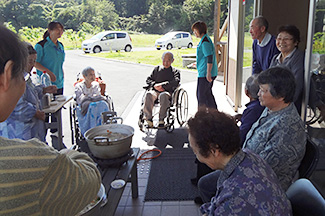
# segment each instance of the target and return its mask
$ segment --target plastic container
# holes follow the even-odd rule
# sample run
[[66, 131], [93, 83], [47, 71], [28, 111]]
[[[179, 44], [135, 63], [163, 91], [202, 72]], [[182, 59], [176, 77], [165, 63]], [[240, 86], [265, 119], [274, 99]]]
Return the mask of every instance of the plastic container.
[[49, 85], [53, 85], [52, 84], [50, 77], [46, 72], [45, 70], [41, 76], [41, 83], [46, 87], [51, 86]]
[[39, 75], [38, 75], [36, 71], [33, 71], [31, 77], [32, 83], [36, 86], [40, 85], [41, 83], [41, 79]]

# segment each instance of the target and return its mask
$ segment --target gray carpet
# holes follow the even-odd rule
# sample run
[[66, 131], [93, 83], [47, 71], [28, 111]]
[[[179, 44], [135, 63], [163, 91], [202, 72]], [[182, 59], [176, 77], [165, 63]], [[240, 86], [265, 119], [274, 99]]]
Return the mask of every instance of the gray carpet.
[[[162, 151], [162, 155], [151, 162], [151, 167], [145, 197], [145, 201], [172, 201], [193, 200], [198, 194], [197, 188], [191, 184], [190, 179], [196, 176], [196, 171], [195, 156], [190, 148], [183, 148], [184, 143], [188, 143], [187, 136], [187, 131], [184, 129], [175, 129], [174, 132], [169, 134], [162, 130], [158, 131], [156, 142], [156, 146]], [[171, 148], [164, 148], [168, 145], [173, 147]]]

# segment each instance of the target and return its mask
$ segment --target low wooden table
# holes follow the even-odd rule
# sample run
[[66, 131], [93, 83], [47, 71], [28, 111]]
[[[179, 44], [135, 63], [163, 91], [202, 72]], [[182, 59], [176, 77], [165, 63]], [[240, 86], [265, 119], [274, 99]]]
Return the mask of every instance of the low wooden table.
[[138, 187], [137, 164], [137, 159], [140, 149], [138, 148], [133, 148], [133, 156], [125, 163], [121, 166], [117, 168], [113, 167], [102, 169], [102, 183], [104, 184], [107, 196], [107, 204], [100, 208], [100, 215], [105, 216], [114, 216], [115, 212], [126, 185], [120, 189], [115, 189], [111, 188], [111, 182], [117, 179], [123, 179], [126, 183], [129, 182], [131, 183], [132, 194], [132, 198], [138, 198]]

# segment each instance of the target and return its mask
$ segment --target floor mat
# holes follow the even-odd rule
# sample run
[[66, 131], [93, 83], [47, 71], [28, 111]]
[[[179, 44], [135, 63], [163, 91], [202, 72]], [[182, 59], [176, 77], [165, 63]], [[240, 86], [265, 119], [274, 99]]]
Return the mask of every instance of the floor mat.
[[[162, 151], [162, 155], [157, 158], [152, 160], [145, 198], [145, 201], [172, 201], [193, 200], [198, 194], [197, 188], [191, 184], [190, 179], [196, 176], [196, 171], [195, 156], [192, 150], [188, 147], [187, 132], [184, 128], [179, 130], [174, 130], [174, 132], [169, 134], [162, 131], [157, 133], [156, 145]], [[168, 148], [161, 148], [166, 147]]]

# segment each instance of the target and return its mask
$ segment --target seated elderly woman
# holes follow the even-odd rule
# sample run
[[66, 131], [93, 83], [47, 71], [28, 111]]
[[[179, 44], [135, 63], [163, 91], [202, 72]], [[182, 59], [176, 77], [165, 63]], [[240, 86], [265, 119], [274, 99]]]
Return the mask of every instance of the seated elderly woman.
[[214, 170], [219, 170], [212, 173], [218, 172], [218, 178], [211, 178], [211, 185], [215, 185], [216, 192], [212, 199], [201, 206], [200, 211], [205, 215], [291, 215], [291, 205], [280, 185], [276, 175], [270, 166], [256, 154], [247, 149], [242, 150], [240, 144], [239, 129], [232, 117], [213, 109], [204, 109], [199, 110], [188, 122], [189, 132], [189, 139], [190, 145], [197, 158], [200, 162], [204, 163]]
[[[285, 25], [278, 28], [278, 34], [276, 40], [276, 47], [282, 52], [274, 56], [270, 64], [270, 67], [278, 66], [285, 67], [290, 70], [293, 74], [295, 78], [296, 82], [296, 88], [295, 95], [293, 100], [299, 114], [301, 113], [301, 109], [303, 96], [304, 72], [304, 52], [300, 51], [298, 47], [300, 40], [300, 32], [298, 28], [293, 25]], [[309, 106], [314, 109], [314, 108], [318, 107], [321, 113], [325, 118], [325, 105], [317, 94], [315, 87], [315, 83], [311, 79], [310, 87], [309, 102]]]
[[[272, 168], [276, 174], [280, 182], [282, 188], [285, 192], [293, 181], [298, 172], [298, 168], [305, 153], [306, 141], [306, 135], [304, 125], [293, 103], [295, 88], [295, 81], [291, 71], [280, 67], [274, 67], [260, 73], [257, 78], [260, 88], [258, 95], [259, 99], [261, 105], [266, 107], [257, 121], [252, 126], [246, 137], [243, 147], [253, 151], [266, 161]], [[203, 202], [207, 202], [215, 193], [215, 183], [213, 186], [210, 179], [218, 179], [218, 172], [211, 174], [202, 177], [198, 183], [199, 191]]]
[[300, 41], [300, 31], [296, 26], [292, 25], [287, 25], [285, 26], [281, 26], [278, 30], [278, 34], [276, 40], [276, 45], [280, 53], [274, 56], [270, 64], [270, 67], [278, 66], [285, 67], [290, 70], [293, 74], [295, 78], [296, 82], [296, 86], [294, 98], [293, 100], [299, 113], [301, 113], [302, 96], [303, 92], [304, 72], [304, 53], [298, 49], [298, 45]]
[[280, 67], [273, 67], [261, 73], [258, 77], [258, 81], [260, 88], [258, 95], [261, 105], [266, 107], [258, 120], [253, 125], [251, 129], [248, 133], [243, 147], [247, 148], [260, 155], [273, 169], [277, 175], [283, 190], [287, 190], [298, 171], [298, 168], [305, 153], [306, 143], [306, 134], [304, 124], [299, 115], [293, 102], [295, 91], [295, 79], [290, 70]]
[[28, 140], [32, 138], [37, 138], [42, 141], [45, 141], [46, 132], [45, 123], [45, 114], [42, 110], [41, 100], [45, 92], [46, 93], [54, 93], [57, 91], [57, 87], [53, 85], [46, 87], [42, 86], [44, 85], [35, 86], [32, 82], [30, 78], [30, 74], [34, 66], [37, 55], [36, 51], [31, 44], [25, 42], [28, 52], [28, 56], [27, 69], [28, 73], [25, 73], [26, 78], [28, 78], [26, 82], [26, 89], [23, 95], [19, 100], [14, 110], [6, 121], [0, 123], [0, 136], [6, 137], [11, 139], [15, 138], [19, 138], [24, 140]]
[[265, 107], [260, 105], [258, 98], [259, 84], [258, 86], [257, 79], [257, 74], [253, 74], [253, 75], [249, 77], [246, 81], [245, 88], [245, 93], [247, 97], [248, 97], [250, 101], [246, 104], [246, 108], [243, 112], [243, 114], [238, 114], [234, 116], [237, 121], [241, 121], [240, 130], [240, 135], [241, 145], [243, 144], [246, 138], [246, 136], [248, 132], [252, 126], [257, 120], [259, 118]]
[[101, 90], [98, 82], [95, 81], [96, 78], [95, 71], [92, 67], [86, 67], [82, 72], [83, 78], [84, 76], [84, 81], [77, 83], [75, 87], [76, 101], [78, 105], [77, 110], [77, 114], [79, 122], [80, 129], [82, 134], [83, 134], [89, 129], [97, 126], [102, 124], [102, 120], [101, 115], [102, 112], [109, 111], [108, 103], [107, 105], [106, 98], [101, 95]]

